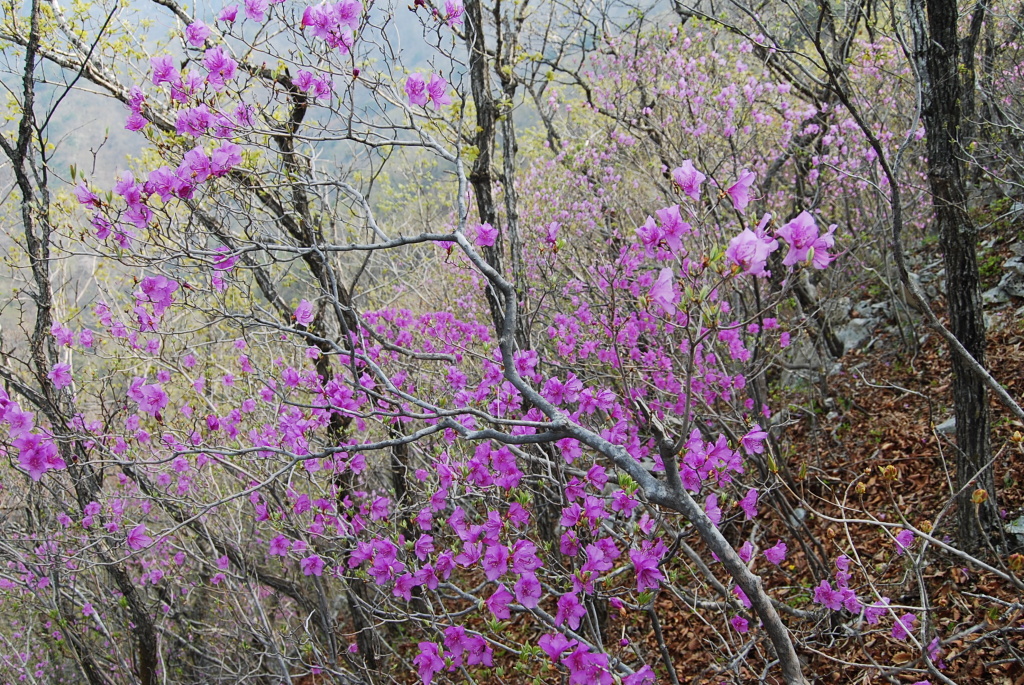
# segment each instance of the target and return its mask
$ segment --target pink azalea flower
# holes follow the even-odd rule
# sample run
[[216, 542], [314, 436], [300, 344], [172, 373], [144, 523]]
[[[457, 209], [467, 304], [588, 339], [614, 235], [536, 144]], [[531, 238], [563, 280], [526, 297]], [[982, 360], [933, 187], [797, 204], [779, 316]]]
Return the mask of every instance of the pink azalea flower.
[[230, 23], [236, 21], [238, 10], [239, 9], [237, 5], [231, 5], [223, 8], [218, 15], [217, 20]]
[[223, 47], [218, 46], [204, 52], [203, 65], [208, 70], [207, 81], [216, 88], [223, 87], [227, 82], [234, 78], [237, 72], [237, 63]]
[[509, 553], [507, 548], [503, 545], [489, 545], [483, 556], [482, 564], [487, 580], [496, 580], [507, 571], [509, 558]]
[[635, 569], [638, 593], [648, 589], [658, 589], [660, 581], [665, 579], [659, 568], [659, 559], [653, 550], [631, 550], [628, 555]]
[[65, 462], [59, 455], [57, 447], [53, 442], [41, 435], [34, 433], [29, 433], [21, 435], [13, 441], [13, 445], [19, 452], [19, 465], [26, 470], [34, 481], [40, 480], [43, 474], [49, 470], [54, 469], [58, 470], [66, 468]]
[[129, 131], [136, 132], [142, 130], [148, 124], [148, 120], [139, 113], [131, 112], [127, 117], [124, 128]]
[[578, 629], [582, 618], [586, 615], [587, 611], [586, 607], [580, 602], [576, 594], [572, 593], [568, 593], [559, 597], [555, 621], [555, 625], [558, 626], [568, 623], [570, 629], [574, 630]]
[[726, 258], [743, 269], [743, 271], [757, 277], [767, 276], [765, 269], [768, 257], [773, 252], [778, 249], [778, 241], [767, 236], [760, 236], [749, 229], [744, 229], [739, 235], [731, 239], [725, 254]]
[[293, 315], [296, 322], [300, 325], [308, 326], [314, 319], [313, 305], [305, 299], [302, 299], [296, 308]]
[[448, 85], [446, 80], [438, 74], [432, 74], [429, 82], [426, 87], [429, 98], [433, 103], [436, 112], [443, 106], [450, 104], [452, 101], [447, 92]]
[[764, 554], [769, 562], [775, 565], [779, 565], [785, 560], [787, 552], [787, 547], [785, 543], [780, 540], [774, 546], [765, 550]]
[[242, 163], [241, 147], [233, 143], [227, 142], [214, 149], [210, 161], [210, 167], [212, 176], [222, 176], [228, 172], [231, 168]]
[[152, 82], [155, 86], [163, 83], [175, 83], [179, 78], [180, 73], [174, 65], [174, 58], [170, 55], [160, 55], [151, 58], [151, 64], [153, 69]]
[[427, 90], [427, 86], [423, 75], [417, 73], [409, 76], [405, 84], [405, 91], [412, 105], [423, 106], [427, 104], [429, 97]]
[[269, 554], [283, 557], [287, 555], [290, 544], [288, 538], [283, 535], [279, 535], [271, 541], [269, 548]]
[[534, 608], [538, 605], [543, 593], [543, 589], [536, 575], [532, 572], [524, 572], [514, 586], [516, 601], [526, 608]]
[[675, 294], [673, 285], [674, 277], [674, 273], [672, 269], [666, 267], [661, 270], [657, 279], [651, 289], [649, 295], [651, 302], [661, 307], [667, 315], [675, 315], [676, 309], [674, 302]]
[[477, 226], [476, 231], [475, 244], [480, 247], [489, 247], [494, 245], [498, 234], [498, 230], [489, 223], [484, 223]]
[[763, 441], [769, 437], [767, 432], [761, 429], [760, 424], [755, 424], [746, 435], [740, 438], [740, 443], [744, 450], [749, 454], [760, 454], [764, 452]]
[[888, 608], [890, 601], [888, 597], [883, 597], [879, 602], [865, 607], [864, 608], [865, 619], [869, 625], [876, 625], [882, 616], [888, 612]]
[[681, 166], [673, 170], [672, 175], [674, 181], [683, 191], [686, 194], [694, 200], [699, 202], [701, 191], [700, 186], [707, 177], [697, 170], [690, 159], [682, 162]]
[[129, 548], [136, 551], [150, 546], [153, 542], [152, 538], [146, 534], [146, 528], [145, 524], [140, 524], [131, 529], [127, 535], [126, 540]]
[[74, 193], [78, 202], [84, 206], [100, 207], [99, 197], [89, 189], [85, 181], [81, 181], [74, 189]]
[[47, 376], [54, 384], [57, 389], [59, 389], [72, 385], [71, 369], [70, 364], [64, 363], [58, 363], [53, 366]]
[[734, 208], [738, 211], [743, 212], [749, 204], [750, 198], [750, 188], [756, 176], [754, 173], [744, 169], [740, 173], [737, 181], [725, 191], [732, 200]]
[[743, 634], [748, 632], [749, 628], [749, 624], [748, 620], [740, 616], [736, 616], [732, 618], [730, 622], [733, 627], [737, 633]]
[[906, 640], [910, 635], [918, 618], [912, 613], [907, 613], [895, 619], [891, 634], [894, 639], [901, 640]]
[[790, 249], [783, 261], [783, 265], [790, 266], [810, 260], [815, 269], [825, 269], [834, 258], [828, 251], [834, 244], [834, 237], [835, 225], [830, 226], [827, 233], [820, 236], [813, 216], [805, 211], [779, 229], [778, 235], [788, 243]]
[[903, 530], [895, 536], [895, 541], [897, 554], [901, 555], [914, 544], [915, 535], [909, 530]]
[[187, 42], [192, 46], [197, 48], [202, 47], [207, 39], [212, 33], [211, 29], [201, 22], [194, 22], [185, 28], [185, 37]]
[[652, 217], [648, 216], [645, 223], [636, 229], [637, 234], [641, 241], [647, 248], [652, 249], [658, 246], [664, 236], [661, 228], [656, 223]]
[[757, 514], [757, 507], [758, 491], [752, 487], [738, 503], [738, 505], [744, 512], [747, 520], [753, 519]]
[[843, 597], [841, 593], [833, 589], [831, 585], [828, 581], [823, 579], [819, 585], [815, 588], [814, 599], [815, 603], [821, 604], [834, 611], [842, 610], [843, 605]]
[[673, 253], [678, 254], [684, 250], [681, 241], [682, 236], [692, 233], [692, 228], [690, 224], [682, 220], [679, 205], [674, 205], [670, 207], [658, 210], [655, 212], [661, 224], [660, 230], [662, 238], [666, 241]]
[[513, 597], [503, 584], [499, 584], [498, 588], [494, 592], [485, 602], [486, 606], [497, 619], [501, 620], [510, 619], [509, 603], [512, 601]]
[[622, 678], [623, 685], [654, 685], [656, 682], [656, 676], [650, 665], [645, 665], [633, 674]]
[[321, 576], [325, 565], [324, 560], [318, 555], [314, 554], [305, 558], [300, 561], [300, 567], [304, 575], [309, 576], [313, 575], [317, 576]]
[[718, 503], [718, 499], [716, 494], [713, 493], [708, 495], [705, 501], [705, 513], [713, 524], [716, 526], [720, 523], [722, 516], [721, 506]]
[[257, 22], [263, 22], [266, 17], [266, 12], [269, 6], [267, 0], [244, 0], [245, 13], [248, 18]]
[[418, 645], [420, 652], [413, 660], [413, 665], [417, 667], [418, 673], [424, 685], [431, 685], [434, 675], [445, 668], [445, 663], [440, 654], [438, 645], [431, 642], [420, 642]]
[[538, 645], [552, 661], [558, 662], [565, 652], [578, 644], [576, 640], [570, 640], [560, 633], [544, 634], [538, 641]]
[[445, 5], [445, 14], [447, 23], [449, 27], [453, 27], [457, 25], [463, 25], [464, 6], [462, 0], [446, 0]]

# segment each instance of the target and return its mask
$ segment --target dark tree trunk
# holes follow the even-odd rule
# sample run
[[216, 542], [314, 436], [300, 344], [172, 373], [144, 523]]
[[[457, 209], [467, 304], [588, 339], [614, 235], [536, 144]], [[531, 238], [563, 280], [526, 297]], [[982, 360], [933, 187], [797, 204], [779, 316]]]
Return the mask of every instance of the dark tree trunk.
[[[985, 364], [985, 327], [976, 254], [977, 230], [967, 212], [963, 161], [960, 157], [964, 122], [962, 104], [963, 87], [960, 77], [961, 46], [957, 36], [958, 10], [956, 0], [912, 0], [912, 14], [918, 63], [925, 75], [923, 115], [927, 137], [928, 174], [936, 225], [944, 257], [949, 324], [952, 333], [979, 363]], [[983, 539], [983, 533], [998, 524], [994, 476], [991, 466], [990, 428], [987, 391], [984, 382], [955, 351], [951, 351], [957, 447], [956, 464], [958, 495], [958, 541], [963, 548], [975, 549]], [[973, 501], [976, 490], [985, 490], [988, 499], [979, 505]], [[922, 1], [927, 12], [926, 26], [922, 20]]]

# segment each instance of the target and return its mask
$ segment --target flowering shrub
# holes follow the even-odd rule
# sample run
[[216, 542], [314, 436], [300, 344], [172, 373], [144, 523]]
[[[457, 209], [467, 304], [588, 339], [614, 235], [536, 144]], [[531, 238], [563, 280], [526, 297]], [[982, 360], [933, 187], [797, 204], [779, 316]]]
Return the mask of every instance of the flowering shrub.
[[[806, 105], [796, 112], [785, 86], [749, 67], [751, 42], [735, 39], [729, 60], [706, 46], [707, 30], [602, 37], [610, 48], [585, 64], [594, 83], [566, 128], [608, 128], [602, 142], [567, 141], [515, 170], [514, 130], [505, 129], [504, 173], [488, 182], [501, 207], [484, 218], [476, 161], [488, 153], [467, 112], [492, 107], [511, 118], [513, 109], [469, 85], [451, 41], [473, 38], [480, 5], [411, 6], [437, 50], [431, 63], [401, 72], [375, 57], [392, 49], [388, 12], [350, 0], [300, 7], [251, 0], [223, 8], [209, 24], [173, 5], [185, 26], [180, 47], [142, 62], [147, 78], [119, 86], [83, 61], [83, 73], [127, 104], [126, 128], [150, 146], [133, 169], [76, 183], [69, 219], [68, 254], [90, 253], [109, 267], [88, 302], [40, 305], [29, 380], [12, 379], [0, 399], [5, 454], [4, 502], [29, 513], [11, 518], [0, 588], [5, 605], [53, 615], [18, 632], [52, 642], [51, 673], [76, 667], [90, 680], [155, 682], [175, 669], [235, 681], [329, 674], [340, 682], [371, 681], [404, 662], [426, 683], [516, 672], [526, 679], [555, 671], [570, 683], [650, 683], [676, 677], [659, 625], [659, 596], [715, 609], [708, 622], [755, 667], [804, 683], [789, 621], [839, 617], [860, 627], [883, 624], [894, 641], [917, 641], [919, 614], [874, 591], [864, 565], [830, 549], [836, 569], [789, 606], [762, 583], [807, 540], [778, 538], [767, 512], [787, 505], [788, 465], [778, 450], [766, 372], [799, 327], [788, 301], [809, 273], [835, 269], [859, 228], [832, 203], [814, 204], [768, 177], [803, 174], [823, 192], [863, 191], [846, 115]], [[381, 166], [406, 147], [432, 160], [444, 190], [424, 199], [379, 197]], [[649, 143], [635, 137], [640, 119], [682, 129], [678, 149], [698, 150], [636, 163]], [[769, 161], [814, 125], [827, 137], [809, 175]], [[896, 556], [915, 554], [915, 533], [907, 527], [893, 537]], [[339, 174], [320, 156], [345, 151], [358, 172]], [[719, 130], [700, 123], [712, 101], [726, 109]], [[515, 64], [497, 70], [510, 102]], [[636, 101], [650, 87], [662, 98], [654, 108]], [[655, 646], [641, 643], [649, 620]], [[921, 651], [935, 662], [939, 643]]]

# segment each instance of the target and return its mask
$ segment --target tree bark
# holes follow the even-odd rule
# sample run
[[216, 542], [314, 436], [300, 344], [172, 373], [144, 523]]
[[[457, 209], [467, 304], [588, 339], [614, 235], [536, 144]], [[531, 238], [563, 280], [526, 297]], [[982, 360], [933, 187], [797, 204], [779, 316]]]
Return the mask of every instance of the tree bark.
[[[927, 138], [927, 170], [934, 210], [935, 224], [944, 258], [949, 325], [953, 334], [978, 363], [985, 364], [985, 327], [976, 254], [977, 231], [966, 209], [967, 196], [963, 162], [960, 156], [964, 122], [962, 104], [963, 87], [959, 73], [961, 49], [957, 34], [958, 10], [956, 0], [911, 0], [911, 18], [917, 61], [923, 83], [923, 116]], [[995, 483], [991, 465], [990, 426], [987, 389], [984, 381], [955, 350], [951, 350], [953, 396], [956, 419], [956, 475], [958, 514], [958, 543], [967, 550], [976, 549], [983, 539], [982, 534], [998, 525]], [[976, 490], [985, 490], [988, 499], [978, 504], [973, 501]]]

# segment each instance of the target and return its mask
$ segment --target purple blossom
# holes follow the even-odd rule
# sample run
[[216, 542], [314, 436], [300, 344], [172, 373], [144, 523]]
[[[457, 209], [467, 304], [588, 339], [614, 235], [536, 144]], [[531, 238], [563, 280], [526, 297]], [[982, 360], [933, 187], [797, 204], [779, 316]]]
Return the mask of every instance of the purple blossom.
[[675, 315], [676, 309], [674, 302], [675, 294], [673, 285], [674, 277], [674, 273], [672, 269], [666, 267], [661, 270], [657, 279], [650, 290], [649, 297], [651, 302], [661, 307], [667, 315]]
[[582, 618], [586, 615], [587, 611], [585, 606], [581, 603], [575, 593], [568, 593], [559, 597], [555, 621], [555, 626], [560, 626], [567, 623], [572, 630], [578, 629]]
[[131, 112], [126, 119], [125, 129], [129, 131], [136, 132], [142, 130], [148, 124], [148, 120], [139, 113]]
[[722, 517], [722, 513], [720, 505], [718, 503], [718, 499], [716, 494], [712, 493], [706, 497], [704, 509], [706, 514], [716, 528], [720, 522]]
[[645, 665], [633, 674], [623, 678], [623, 685], [653, 685], [656, 681], [656, 676], [652, 668], [648, 665]]
[[197, 185], [202, 183], [209, 179], [213, 171], [210, 158], [206, 155], [205, 151], [201, 146], [197, 146], [184, 154], [182, 163], [178, 168], [176, 173], [179, 177], [188, 179]]
[[237, 63], [223, 47], [217, 46], [204, 53], [203, 64], [208, 71], [207, 82], [219, 89], [235, 77], [237, 70]]
[[425, 80], [422, 74], [417, 73], [409, 76], [405, 84], [405, 91], [412, 105], [423, 106], [427, 104], [429, 97]]
[[636, 229], [637, 234], [641, 241], [648, 249], [652, 249], [658, 246], [664, 237], [662, 230], [656, 223], [652, 217], [648, 216], [644, 224]]
[[787, 551], [787, 545], [779, 539], [774, 546], [765, 550], [764, 554], [769, 562], [775, 565], [779, 565], [785, 560]]
[[912, 531], [905, 529], [896, 535], [895, 540], [896, 550], [898, 555], [901, 555], [913, 545], [915, 537]]
[[910, 635], [914, 628], [917, 618], [915, 614], [911, 613], [906, 613], [894, 620], [891, 634], [894, 639], [899, 640], [906, 640]]
[[452, 101], [447, 92], [448, 83], [444, 78], [437, 74], [432, 74], [429, 82], [426, 87], [429, 98], [433, 103], [436, 112], [443, 106], [450, 104]]
[[462, 0], [446, 0], [445, 5], [445, 11], [446, 21], [449, 27], [463, 24], [464, 6]]
[[514, 587], [516, 601], [528, 609], [537, 607], [543, 593], [543, 589], [535, 574], [531, 572], [526, 572], [521, 575]]
[[749, 624], [748, 620], [740, 616], [735, 616], [730, 621], [731, 625], [737, 633], [744, 634], [749, 631]]
[[562, 654], [578, 644], [576, 640], [570, 640], [560, 633], [554, 633], [550, 634], [546, 634], [540, 637], [538, 644], [551, 660], [556, 662], [560, 660]]
[[629, 556], [636, 573], [637, 591], [642, 592], [648, 589], [656, 590], [664, 577], [659, 568], [659, 556], [655, 554], [653, 550], [634, 550], [629, 551]]
[[146, 528], [145, 524], [139, 524], [130, 530], [126, 537], [126, 542], [129, 548], [136, 551], [150, 546], [153, 542], [152, 538], [146, 534]]
[[747, 520], [750, 520], [756, 517], [757, 513], [757, 509], [758, 491], [752, 487], [741, 500], [739, 500], [738, 505], [744, 512]]
[[257, 22], [263, 22], [266, 17], [266, 12], [269, 6], [267, 0], [244, 0], [244, 7], [246, 16], [251, 20]]
[[843, 598], [841, 593], [834, 590], [829, 582], [823, 579], [819, 585], [815, 588], [814, 599], [815, 603], [821, 604], [834, 611], [842, 610], [843, 606]]
[[475, 244], [479, 247], [489, 247], [494, 245], [498, 234], [498, 230], [489, 223], [478, 224], [476, 228]]
[[205, 134], [213, 123], [213, 117], [208, 108], [205, 104], [201, 104], [194, 108], [187, 108], [178, 111], [175, 124], [177, 132], [182, 135], [188, 135], [197, 137]]
[[225, 7], [224, 7], [218, 15], [217, 20], [230, 23], [236, 21], [238, 10], [239, 9], [237, 5], [230, 5]]
[[216, 176], [221, 176], [225, 174], [232, 168], [242, 163], [241, 149], [238, 145], [228, 142], [213, 150], [210, 162], [211, 175]]
[[508, 568], [509, 553], [507, 548], [502, 544], [488, 546], [483, 556], [482, 564], [487, 580], [493, 581], [496, 580], [506, 572]]
[[300, 562], [300, 567], [304, 575], [309, 576], [313, 575], [317, 576], [321, 576], [325, 565], [324, 560], [318, 555], [314, 554], [302, 559]]
[[726, 190], [726, 194], [731, 198], [734, 208], [738, 211], [743, 212], [749, 204], [750, 198], [749, 194], [751, 185], [756, 177], [754, 173], [744, 169], [740, 173], [736, 182]]
[[820, 236], [813, 216], [805, 211], [779, 229], [778, 236], [784, 239], [788, 244], [790, 249], [783, 261], [784, 266], [791, 266], [810, 259], [815, 269], [825, 269], [834, 257], [826, 251], [833, 246], [835, 225], [830, 226], [827, 233]]
[[767, 432], [761, 429], [760, 424], [755, 424], [748, 432], [747, 434], [740, 438], [740, 443], [744, 450], [749, 454], [760, 454], [764, 452], [763, 441], [769, 437]]
[[883, 597], [880, 601], [874, 604], [864, 607], [865, 620], [871, 625], [876, 625], [879, 621], [882, 615], [888, 612], [888, 608], [890, 601], [888, 597]]
[[353, 44], [353, 36], [352, 31], [358, 28], [362, 11], [362, 4], [357, 0], [343, 0], [333, 5], [323, 1], [318, 6], [310, 6], [305, 9], [300, 24], [301, 28], [311, 27], [314, 36], [325, 41], [330, 47], [339, 49], [343, 54], [347, 53]]
[[203, 46], [212, 33], [211, 29], [202, 22], [194, 22], [185, 28], [185, 40], [192, 46], [198, 48]]
[[512, 573], [521, 574], [528, 572], [532, 572], [543, 566], [536, 554], [537, 549], [535, 544], [528, 540], [519, 540], [513, 545], [512, 552]]
[[693, 232], [690, 224], [681, 219], [679, 204], [657, 210], [655, 213], [660, 223], [660, 234], [669, 246], [673, 253], [678, 254], [684, 252], [681, 240], [683, 236]]
[[58, 363], [53, 366], [47, 376], [53, 383], [56, 388], [59, 389], [70, 386], [72, 383], [71, 369], [70, 364], [64, 363]]
[[444, 661], [441, 657], [438, 645], [432, 642], [418, 642], [419, 654], [413, 659], [413, 663], [417, 668], [418, 674], [425, 685], [431, 685], [434, 675], [444, 669], [445, 665]]
[[145, 277], [141, 283], [141, 294], [136, 292], [136, 299], [140, 302], [148, 301], [152, 304], [154, 315], [160, 317], [173, 302], [173, 294], [179, 287], [178, 283], [161, 275]]
[[497, 588], [485, 602], [486, 606], [497, 619], [501, 620], [510, 619], [509, 603], [512, 601], [513, 597], [503, 584], [499, 584]]
[[745, 272], [757, 277], [762, 277], [767, 275], [765, 268], [769, 255], [778, 249], [778, 241], [766, 236], [760, 236], [749, 229], [744, 229], [739, 235], [731, 239], [725, 255], [731, 262], [740, 267]]
[[672, 177], [675, 182], [682, 190], [686, 194], [694, 200], [699, 202], [701, 191], [700, 187], [706, 176], [696, 169], [691, 160], [685, 160], [680, 166], [672, 171]]
[[153, 69], [152, 82], [155, 86], [163, 83], [175, 83], [179, 78], [180, 73], [174, 64], [173, 56], [169, 55], [160, 55], [151, 58], [151, 65]]
[[99, 197], [89, 189], [85, 181], [82, 181], [75, 187], [74, 192], [76, 198], [81, 205], [86, 206], [99, 207], [100, 205]]
[[313, 306], [311, 303], [304, 299], [302, 299], [294, 312], [293, 316], [297, 324], [307, 326], [312, 322], [314, 317]]
[[283, 557], [287, 555], [290, 544], [288, 538], [283, 535], [278, 535], [270, 542], [269, 549], [269, 554]]
[[[60, 470], [65, 468], [66, 464], [59, 455], [57, 447], [53, 442], [39, 434], [31, 433], [23, 433], [13, 441], [13, 446], [19, 450], [19, 465], [26, 470], [34, 481], [39, 481], [44, 473], [52, 469]], [[16, 434], [12, 431], [12, 435]]]

